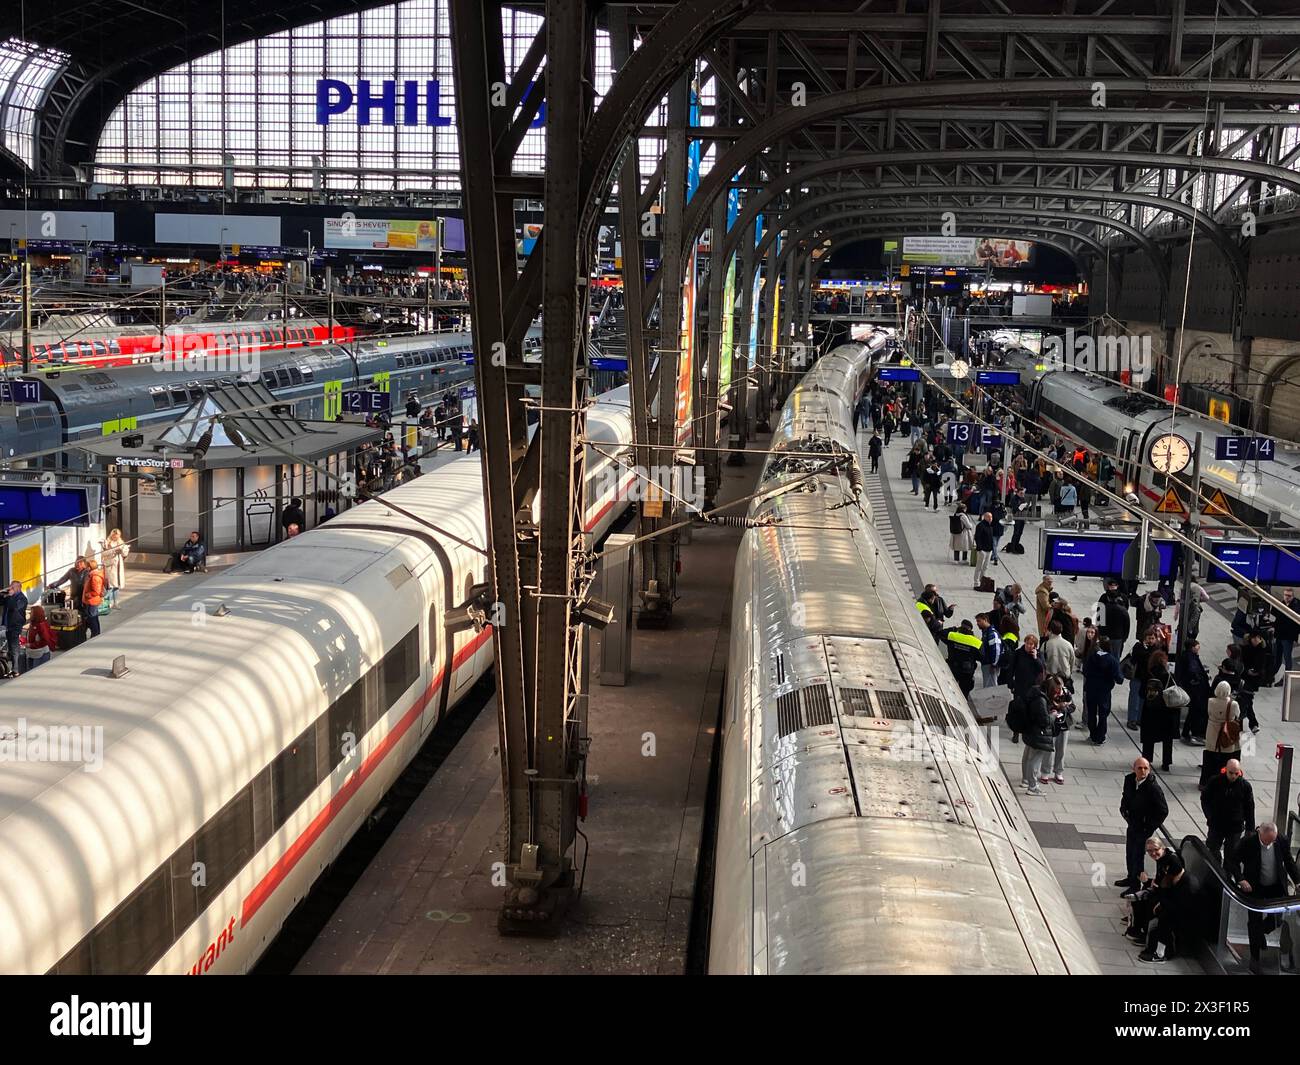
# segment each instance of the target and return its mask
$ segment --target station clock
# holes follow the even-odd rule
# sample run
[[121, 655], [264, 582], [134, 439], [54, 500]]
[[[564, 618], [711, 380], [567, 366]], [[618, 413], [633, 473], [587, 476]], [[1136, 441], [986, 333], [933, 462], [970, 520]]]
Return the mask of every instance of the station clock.
[[1150, 462], [1158, 472], [1169, 474], [1177, 474], [1186, 469], [1190, 464], [1192, 456], [1192, 448], [1188, 441], [1180, 435], [1169, 433], [1155, 439], [1150, 448]]

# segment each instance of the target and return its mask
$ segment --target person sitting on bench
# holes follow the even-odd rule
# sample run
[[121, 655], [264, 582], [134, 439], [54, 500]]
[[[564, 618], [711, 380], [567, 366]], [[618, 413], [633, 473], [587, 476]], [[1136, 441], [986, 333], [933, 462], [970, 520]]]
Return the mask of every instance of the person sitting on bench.
[[202, 543], [199, 531], [192, 531], [188, 539], [181, 547], [169, 560], [163, 572], [171, 573], [178, 567], [186, 573], [192, 573], [198, 568], [202, 568], [206, 558], [206, 546]]

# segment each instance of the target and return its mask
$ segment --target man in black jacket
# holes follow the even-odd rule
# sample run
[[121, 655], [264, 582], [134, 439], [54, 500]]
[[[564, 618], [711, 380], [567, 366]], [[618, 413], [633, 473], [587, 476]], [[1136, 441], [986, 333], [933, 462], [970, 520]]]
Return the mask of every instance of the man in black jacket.
[[1098, 608], [1094, 613], [1099, 633], [1110, 639], [1111, 653], [1118, 666], [1131, 630], [1128, 596], [1120, 590], [1118, 579], [1108, 578], [1105, 583], [1105, 591], [1098, 601]]
[[873, 429], [871, 437], [868, 443], [868, 452], [871, 462], [871, 472], [874, 473], [878, 472], [878, 465], [883, 446], [878, 432]]
[[1182, 729], [1182, 741], [1189, 745], [1204, 745], [1204, 732], [1208, 723], [1208, 700], [1212, 692], [1208, 672], [1201, 661], [1199, 641], [1193, 638], [1188, 640], [1186, 647], [1175, 663], [1175, 682], [1188, 693], [1190, 700]]
[[287, 506], [282, 510], [281, 521], [282, 528], [287, 535], [290, 525], [297, 525], [300, 531], [305, 530], [306, 526], [305, 512], [300, 498], [293, 498]]
[[1097, 747], [1106, 743], [1108, 722], [1111, 710], [1111, 700], [1113, 689], [1123, 683], [1123, 677], [1118, 664], [1111, 652], [1108, 637], [1099, 636], [1097, 650], [1085, 658], [1082, 667], [1083, 678], [1084, 721], [1088, 729], [1090, 741]]
[[[1291, 855], [1290, 840], [1279, 834], [1275, 822], [1260, 824], [1256, 833], [1246, 836], [1238, 847], [1237, 862], [1240, 872], [1238, 888], [1254, 900], [1265, 900], [1285, 897], [1288, 893], [1288, 879], [1293, 883], [1300, 884], [1300, 871]], [[1248, 913], [1248, 929], [1251, 957], [1250, 967], [1252, 974], [1260, 971], [1259, 960], [1267, 935], [1276, 925], [1276, 915], [1252, 912]]]
[[1126, 876], [1114, 884], [1126, 889], [1122, 897], [1132, 897], [1139, 888], [1143, 865], [1146, 841], [1154, 836], [1168, 815], [1168, 805], [1162, 790], [1152, 774], [1150, 762], [1140, 756], [1133, 762], [1133, 771], [1124, 777], [1120, 812], [1127, 825], [1126, 838]]
[[1233, 869], [1235, 852], [1244, 833], [1255, 829], [1255, 818], [1253, 787], [1245, 778], [1240, 761], [1232, 758], [1226, 764], [1222, 772], [1211, 779], [1201, 796], [1201, 805], [1207, 820], [1206, 846], [1226, 869]]
[[[1274, 629], [1275, 653], [1274, 676], [1279, 668], [1283, 668], [1287, 671], [1292, 671], [1292, 656], [1295, 643], [1300, 634], [1300, 624], [1275, 609], [1272, 621]], [[1282, 599], [1285, 605], [1300, 614], [1300, 604], [1294, 601], [1292, 588], [1283, 590]]]
[[8, 661], [4, 668], [3, 676], [8, 677], [16, 676], [18, 672], [20, 637], [27, 620], [28, 601], [20, 581], [14, 580], [0, 596], [0, 619], [4, 632]]

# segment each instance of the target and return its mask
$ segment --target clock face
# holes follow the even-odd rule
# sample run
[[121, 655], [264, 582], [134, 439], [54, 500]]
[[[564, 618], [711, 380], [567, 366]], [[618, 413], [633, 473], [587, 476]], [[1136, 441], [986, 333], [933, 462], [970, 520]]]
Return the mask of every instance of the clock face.
[[1191, 461], [1191, 446], [1185, 438], [1175, 434], [1166, 434], [1157, 438], [1151, 446], [1150, 461], [1159, 472], [1175, 474], [1187, 468]]

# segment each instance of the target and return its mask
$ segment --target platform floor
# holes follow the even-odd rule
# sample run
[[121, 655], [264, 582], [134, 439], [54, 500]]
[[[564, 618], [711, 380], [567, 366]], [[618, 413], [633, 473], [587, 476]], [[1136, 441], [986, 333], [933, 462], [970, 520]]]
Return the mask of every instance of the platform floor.
[[[496, 931], [502, 889], [492, 885], [492, 866], [502, 860], [503, 814], [495, 702], [486, 708], [427, 786], [295, 970], [301, 973], [680, 973], [684, 971], [709, 772], [728, 647], [732, 578], [741, 529], [698, 527], [682, 550], [681, 594], [670, 629], [636, 631], [628, 686], [592, 686], [590, 706], [589, 817], [581, 826], [590, 843], [583, 893], [556, 939], [506, 938]], [[719, 503], [751, 492], [761, 464], [756, 455], [744, 468], [725, 467]]]
[[[1022, 748], [1000, 730], [998, 751], [1004, 768], [1104, 972], [1132, 974], [1136, 969], [1167, 973], [1201, 972], [1194, 961], [1175, 959], [1158, 966], [1138, 961], [1140, 947], [1121, 937], [1127, 908], [1111, 883], [1124, 875], [1124, 823], [1118, 811], [1123, 777], [1141, 752], [1138, 733], [1124, 728], [1126, 689], [1117, 689], [1113, 702], [1121, 717], [1111, 719], [1106, 745], [1094, 748], [1083, 729], [1073, 730], [1066, 754], [1065, 785], [1043, 785], [1043, 797], [1028, 796], [1019, 787]], [[953, 624], [988, 608], [992, 597], [972, 591], [973, 568], [952, 562], [947, 519], [951, 508], [923, 512], [922, 497], [911, 495], [911, 482], [898, 476], [910, 443], [895, 437], [882, 456], [880, 470], [889, 477], [868, 475], [867, 491], [891, 557], [915, 594], [932, 581], [955, 610]], [[1243, 765], [1255, 791], [1257, 821], [1271, 818], [1275, 798], [1276, 742], [1300, 743], [1300, 722], [1280, 723], [1280, 687], [1260, 690], [1254, 701], [1262, 732], [1243, 735]], [[1202, 748], [1174, 742], [1172, 773], [1159, 773], [1159, 747], [1155, 768], [1171, 809], [1166, 828], [1175, 839], [1206, 831], [1197, 792]], [[1027, 553], [1005, 556], [988, 570], [999, 586], [1019, 581], [1030, 602], [1042, 575], [1037, 566], [1041, 525], [1029, 524], [1022, 539]], [[1216, 590], [1201, 617], [1202, 659], [1212, 675], [1227, 651], [1232, 596]], [[1089, 616], [1104, 587], [1098, 580], [1055, 578], [1055, 590], [1070, 602], [1080, 619]], [[984, 691], [977, 687], [972, 696], [979, 713], [1002, 717], [1008, 700], [1005, 687]]]

